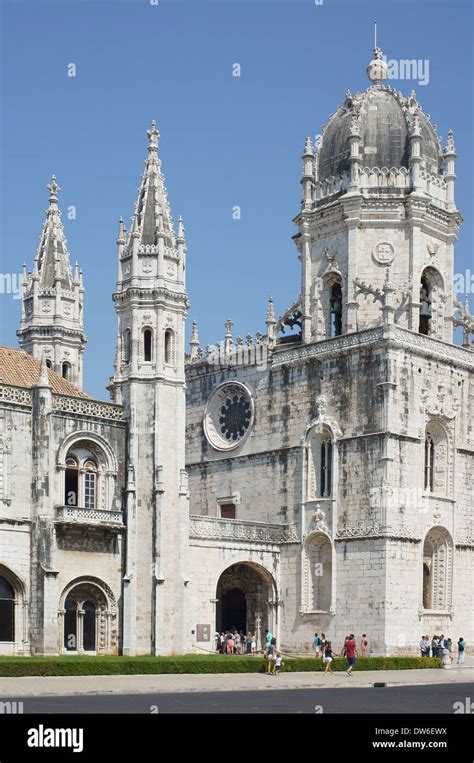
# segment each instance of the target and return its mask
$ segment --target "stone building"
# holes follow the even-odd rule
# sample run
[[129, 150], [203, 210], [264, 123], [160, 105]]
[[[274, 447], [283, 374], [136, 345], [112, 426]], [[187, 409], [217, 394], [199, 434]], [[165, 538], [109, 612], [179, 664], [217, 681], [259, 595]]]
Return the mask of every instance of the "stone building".
[[[117, 317], [117, 343], [110, 404], [93, 399], [81, 391], [84, 346], [82, 273], [72, 269], [57, 202], [59, 188], [53, 176], [46, 220], [31, 273], [25, 271], [18, 349], [0, 347], [0, 654], [77, 652], [139, 654], [213, 650], [213, 631], [233, 627], [260, 635], [269, 627], [287, 654], [306, 652], [314, 630], [323, 631], [339, 646], [347, 632], [368, 633], [372, 652], [384, 654], [416, 652], [420, 634], [441, 632], [473, 642], [474, 549], [472, 495], [474, 442], [473, 321], [467, 306], [456, 303], [453, 288], [454, 247], [461, 218], [454, 199], [456, 153], [451, 131], [444, 147], [413, 93], [407, 97], [384, 84], [387, 68], [378, 49], [368, 67], [369, 89], [346, 97], [326, 125], [316, 148], [308, 138], [303, 151], [302, 198], [294, 239], [301, 265], [301, 286], [292, 306], [279, 317], [270, 298], [265, 333], [233, 338], [231, 320], [226, 321], [224, 340], [202, 350], [194, 323], [188, 355], [183, 341], [187, 311], [185, 230], [181, 218], [175, 233], [158, 152], [158, 130], [151, 123], [147, 160], [129, 232], [121, 220], [117, 242], [118, 276], [113, 298]], [[463, 347], [453, 344], [453, 328], [462, 327]]]

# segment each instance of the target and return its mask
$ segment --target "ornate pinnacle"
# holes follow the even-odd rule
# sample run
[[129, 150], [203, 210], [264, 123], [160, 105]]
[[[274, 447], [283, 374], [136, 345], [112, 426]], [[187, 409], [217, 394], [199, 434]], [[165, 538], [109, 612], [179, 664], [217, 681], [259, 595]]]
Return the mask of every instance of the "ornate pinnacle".
[[421, 135], [421, 128], [418, 110], [415, 114], [414, 119], [412, 124], [411, 135], [413, 137], [420, 137]]
[[313, 149], [311, 139], [310, 137], [307, 137], [305, 143], [303, 157], [313, 156]]
[[55, 202], [57, 202], [57, 195], [60, 190], [60, 188], [56, 181], [56, 177], [53, 173], [51, 183], [47, 185], [47, 187], [50, 192], [50, 197], [49, 199], [50, 203]]
[[225, 323], [226, 333], [226, 338], [232, 338], [232, 333], [233, 321], [229, 319], [227, 319]]
[[191, 359], [193, 360], [198, 356], [200, 348], [200, 344], [198, 334], [197, 323], [194, 319], [192, 325], [192, 330], [190, 340], [191, 355]]
[[156, 152], [158, 148], [158, 141], [160, 134], [157, 128], [155, 119], [151, 123], [151, 128], [147, 131], [147, 135], [149, 139], [149, 147], [148, 145], [149, 152]]
[[268, 324], [276, 324], [274, 305], [272, 297], [270, 295], [268, 303], [267, 316], [266, 322], [268, 326]]
[[49, 380], [48, 373], [48, 369], [46, 361], [46, 354], [43, 352], [41, 360], [40, 371], [36, 386], [39, 387], [51, 387]]
[[178, 239], [182, 239], [184, 242], [185, 236], [185, 231], [184, 222], [182, 217], [180, 214], [178, 221], [178, 230], [177, 235]]
[[449, 129], [448, 134], [446, 147], [444, 151], [445, 156], [450, 154], [455, 155], [455, 149], [453, 131]]

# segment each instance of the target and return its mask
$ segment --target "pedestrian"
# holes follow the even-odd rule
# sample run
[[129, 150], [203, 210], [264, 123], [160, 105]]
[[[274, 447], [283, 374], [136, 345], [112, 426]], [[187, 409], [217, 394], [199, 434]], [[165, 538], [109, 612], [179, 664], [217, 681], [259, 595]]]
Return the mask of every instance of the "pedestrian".
[[437, 653], [439, 642], [438, 637], [437, 635], [433, 635], [431, 642], [431, 648], [432, 656], [434, 657], [438, 657], [438, 651]]
[[315, 652], [315, 658], [319, 657], [320, 645], [320, 638], [317, 632], [314, 634], [313, 643], [313, 648]]
[[421, 638], [419, 647], [420, 645], [421, 656], [424, 657], [429, 657], [430, 651], [430, 645], [428, 639], [427, 641], [427, 636], [423, 635]]
[[273, 636], [273, 634], [268, 630], [266, 630], [265, 633], [266, 645], [268, 645], [271, 643]]
[[452, 651], [453, 653], [453, 649], [452, 638], [448, 637], [445, 642], [445, 646], [449, 653], [450, 662], [452, 663], [454, 658], [453, 659]]
[[320, 639], [320, 653], [322, 658], [324, 654], [324, 649], [327, 642], [327, 641], [326, 637], [324, 633], [322, 633]]
[[457, 643], [458, 650], [458, 654], [457, 663], [459, 665], [464, 663], [464, 657], [465, 653], [466, 643], [463, 638], [464, 637], [460, 637]]
[[361, 655], [362, 657], [366, 657], [367, 655], [368, 641], [367, 635], [363, 633], [361, 641]]
[[274, 675], [275, 668], [276, 652], [276, 648], [274, 644], [270, 642], [267, 647], [264, 653], [264, 657], [267, 661], [268, 665], [267, 672], [270, 675]]
[[346, 672], [348, 676], [351, 676], [356, 663], [357, 649], [356, 643], [354, 639], [354, 634], [350, 634], [348, 639], [345, 644], [347, 663], [348, 661], [348, 668]]
[[332, 667], [333, 655], [331, 641], [327, 640], [324, 647], [323, 657], [323, 661], [325, 664], [325, 673], [332, 673]]
[[342, 657], [346, 657], [346, 652], [347, 652], [346, 648], [346, 644], [350, 636], [346, 635], [344, 640], [344, 644], [343, 647], [341, 651], [341, 655]]
[[282, 667], [284, 663], [282, 661], [281, 653], [277, 651], [276, 655], [275, 666], [276, 675], [279, 675]]
[[236, 632], [234, 636], [234, 653], [236, 654], [240, 654], [240, 645], [241, 647], [240, 633]]
[[246, 653], [248, 654], [252, 654], [252, 638], [251, 634], [246, 634], [245, 640], [246, 642]]
[[215, 634], [214, 639], [215, 637], [215, 644], [216, 652], [219, 652], [220, 650], [220, 633], [216, 631]]
[[257, 650], [256, 635], [257, 634], [253, 634], [251, 637], [251, 651], [252, 655], [255, 655]]
[[234, 648], [234, 641], [233, 634], [229, 632], [227, 635], [227, 653], [229, 654], [233, 654]]

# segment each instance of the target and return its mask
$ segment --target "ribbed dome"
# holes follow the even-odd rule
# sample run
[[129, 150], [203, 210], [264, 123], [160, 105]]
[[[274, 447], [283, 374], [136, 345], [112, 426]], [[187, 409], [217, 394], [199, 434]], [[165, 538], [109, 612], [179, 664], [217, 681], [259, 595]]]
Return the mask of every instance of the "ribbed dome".
[[418, 116], [422, 136], [421, 149], [422, 167], [431, 173], [440, 174], [440, 154], [438, 137], [428, 118], [422, 111], [413, 94], [405, 99], [400, 92], [388, 87], [378, 85], [369, 87], [367, 91], [352, 96], [349, 92], [345, 101], [330, 118], [324, 130], [322, 141], [318, 152], [319, 180], [338, 175], [344, 171], [349, 172], [350, 141], [351, 122], [354, 116], [358, 114], [359, 132], [361, 138], [360, 167], [396, 168], [408, 167], [410, 152], [409, 131], [416, 112]]

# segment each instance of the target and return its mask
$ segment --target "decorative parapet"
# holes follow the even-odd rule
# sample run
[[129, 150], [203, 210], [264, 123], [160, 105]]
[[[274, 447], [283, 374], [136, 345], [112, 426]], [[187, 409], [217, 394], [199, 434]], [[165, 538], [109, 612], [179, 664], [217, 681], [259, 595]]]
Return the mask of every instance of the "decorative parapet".
[[274, 349], [272, 357], [272, 366], [276, 367], [288, 364], [298, 364], [312, 358], [319, 358], [332, 357], [343, 354], [350, 350], [373, 346], [382, 346], [386, 343], [390, 346], [409, 350], [418, 354], [444, 361], [453, 362], [460, 366], [468, 368], [474, 368], [474, 353], [468, 349], [453, 345], [431, 337], [408, 330], [397, 325], [393, 324], [385, 327], [381, 326], [374, 328], [343, 335], [311, 344], [306, 344], [286, 350]]
[[31, 407], [32, 403], [32, 398], [30, 390], [20, 387], [0, 384], [0, 401], [9, 402], [25, 406]]
[[300, 543], [295, 527], [287, 524], [270, 524], [241, 520], [232, 520], [203, 516], [190, 516], [190, 538], [201, 539], [240, 541], [249, 541], [259, 543], [281, 544]]
[[375, 167], [373, 168], [363, 167], [360, 172], [360, 186], [362, 190], [376, 188], [377, 190], [384, 189], [398, 189], [401, 191], [410, 191], [410, 176], [409, 171], [405, 168], [390, 168], [385, 167], [379, 168]]
[[414, 529], [406, 526], [394, 527], [377, 524], [372, 524], [368, 525], [360, 524], [361, 525], [351, 526], [344, 525], [337, 530], [335, 540], [342, 541], [364, 539], [383, 538], [395, 540], [399, 539], [412, 541], [417, 543], [422, 541], [420, 533]]
[[69, 506], [56, 507], [56, 513], [55, 524], [69, 526], [83, 526], [110, 529], [121, 531], [125, 526], [123, 522], [123, 515], [121, 511], [112, 511]]
[[65, 395], [53, 394], [53, 412], [58, 412], [71, 413], [105, 419], [111, 419], [119, 421], [123, 421], [124, 419], [122, 406], [115, 405], [111, 403], [101, 402], [82, 398], [63, 396]]

